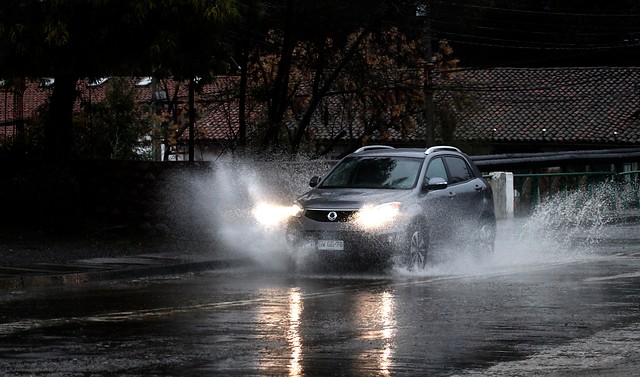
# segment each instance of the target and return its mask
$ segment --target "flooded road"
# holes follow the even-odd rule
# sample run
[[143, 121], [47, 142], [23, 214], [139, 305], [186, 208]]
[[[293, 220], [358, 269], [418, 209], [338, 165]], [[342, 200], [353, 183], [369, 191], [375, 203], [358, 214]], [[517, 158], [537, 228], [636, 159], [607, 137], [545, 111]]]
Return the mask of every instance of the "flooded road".
[[[347, 376], [429, 376], [635, 375], [640, 359], [640, 247], [636, 239], [614, 236], [608, 240], [593, 243], [589, 235], [572, 235], [573, 243], [560, 244], [538, 236], [526, 240], [513, 238], [513, 224], [501, 224], [495, 257], [484, 261], [459, 255], [453, 260], [439, 262], [420, 274], [400, 270], [366, 273], [301, 272], [294, 274], [259, 266], [207, 273], [2, 293], [0, 297], [0, 363], [4, 375], [116, 376], [159, 375], [305, 376], [324, 375]], [[626, 228], [620, 224], [607, 230], [622, 235], [636, 234], [637, 227]]]

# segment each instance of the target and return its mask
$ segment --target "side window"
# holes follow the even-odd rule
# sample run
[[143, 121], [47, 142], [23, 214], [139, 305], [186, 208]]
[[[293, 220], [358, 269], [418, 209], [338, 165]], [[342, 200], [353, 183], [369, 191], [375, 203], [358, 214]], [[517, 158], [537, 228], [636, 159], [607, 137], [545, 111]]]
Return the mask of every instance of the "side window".
[[439, 177], [447, 180], [447, 175], [445, 167], [442, 158], [436, 158], [431, 160], [428, 166], [426, 173], [426, 183], [430, 179], [435, 177]]
[[449, 183], [454, 184], [467, 181], [471, 179], [472, 175], [469, 167], [464, 159], [458, 157], [448, 156], [445, 157], [448, 169], [451, 175]]

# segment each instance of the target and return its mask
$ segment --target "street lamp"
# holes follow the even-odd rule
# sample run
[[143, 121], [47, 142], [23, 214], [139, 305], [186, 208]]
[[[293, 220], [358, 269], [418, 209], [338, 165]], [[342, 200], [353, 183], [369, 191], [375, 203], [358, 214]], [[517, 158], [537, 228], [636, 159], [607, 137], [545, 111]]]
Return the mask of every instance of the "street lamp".
[[416, 17], [421, 18], [423, 22], [422, 35], [424, 50], [424, 61], [425, 61], [423, 73], [423, 91], [425, 99], [423, 111], [425, 127], [425, 140], [426, 148], [435, 145], [434, 120], [434, 113], [433, 90], [431, 78], [433, 69], [435, 66], [435, 58], [432, 54], [431, 19], [431, 8], [429, 0], [424, 0], [416, 5]]

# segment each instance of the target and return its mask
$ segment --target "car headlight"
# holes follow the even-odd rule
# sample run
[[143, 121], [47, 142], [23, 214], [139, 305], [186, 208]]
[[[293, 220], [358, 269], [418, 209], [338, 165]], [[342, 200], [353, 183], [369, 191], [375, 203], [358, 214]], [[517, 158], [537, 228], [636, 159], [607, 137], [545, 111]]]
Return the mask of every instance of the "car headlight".
[[388, 224], [394, 220], [400, 212], [401, 202], [390, 202], [384, 204], [373, 206], [368, 205], [363, 207], [356, 213], [355, 222], [364, 229], [372, 229], [379, 228]]
[[260, 224], [274, 226], [272, 225], [277, 225], [286, 221], [291, 217], [300, 217], [304, 209], [296, 203], [290, 206], [285, 206], [268, 203], [260, 203], [253, 209], [252, 213], [254, 217]]

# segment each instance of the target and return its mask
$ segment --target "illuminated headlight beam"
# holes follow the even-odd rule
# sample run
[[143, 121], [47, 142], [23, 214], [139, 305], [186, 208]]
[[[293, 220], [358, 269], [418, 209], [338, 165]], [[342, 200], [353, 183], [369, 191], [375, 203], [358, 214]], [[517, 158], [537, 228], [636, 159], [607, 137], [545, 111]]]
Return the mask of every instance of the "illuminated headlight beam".
[[365, 229], [375, 229], [386, 225], [392, 221], [400, 212], [401, 202], [392, 202], [374, 206], [368, 205], [361, 208], [356, 214], [355, 220], [358, 225]]
[[302, 214], [303, 210], [300, 206], [296, 204], [289, 206], [285, 206], [268, 203], [260, 203], [252, 211], [254, 217], [259, 224], [270, 226], [278, 225], [287, 221], [291, 217], [298, 217]]

